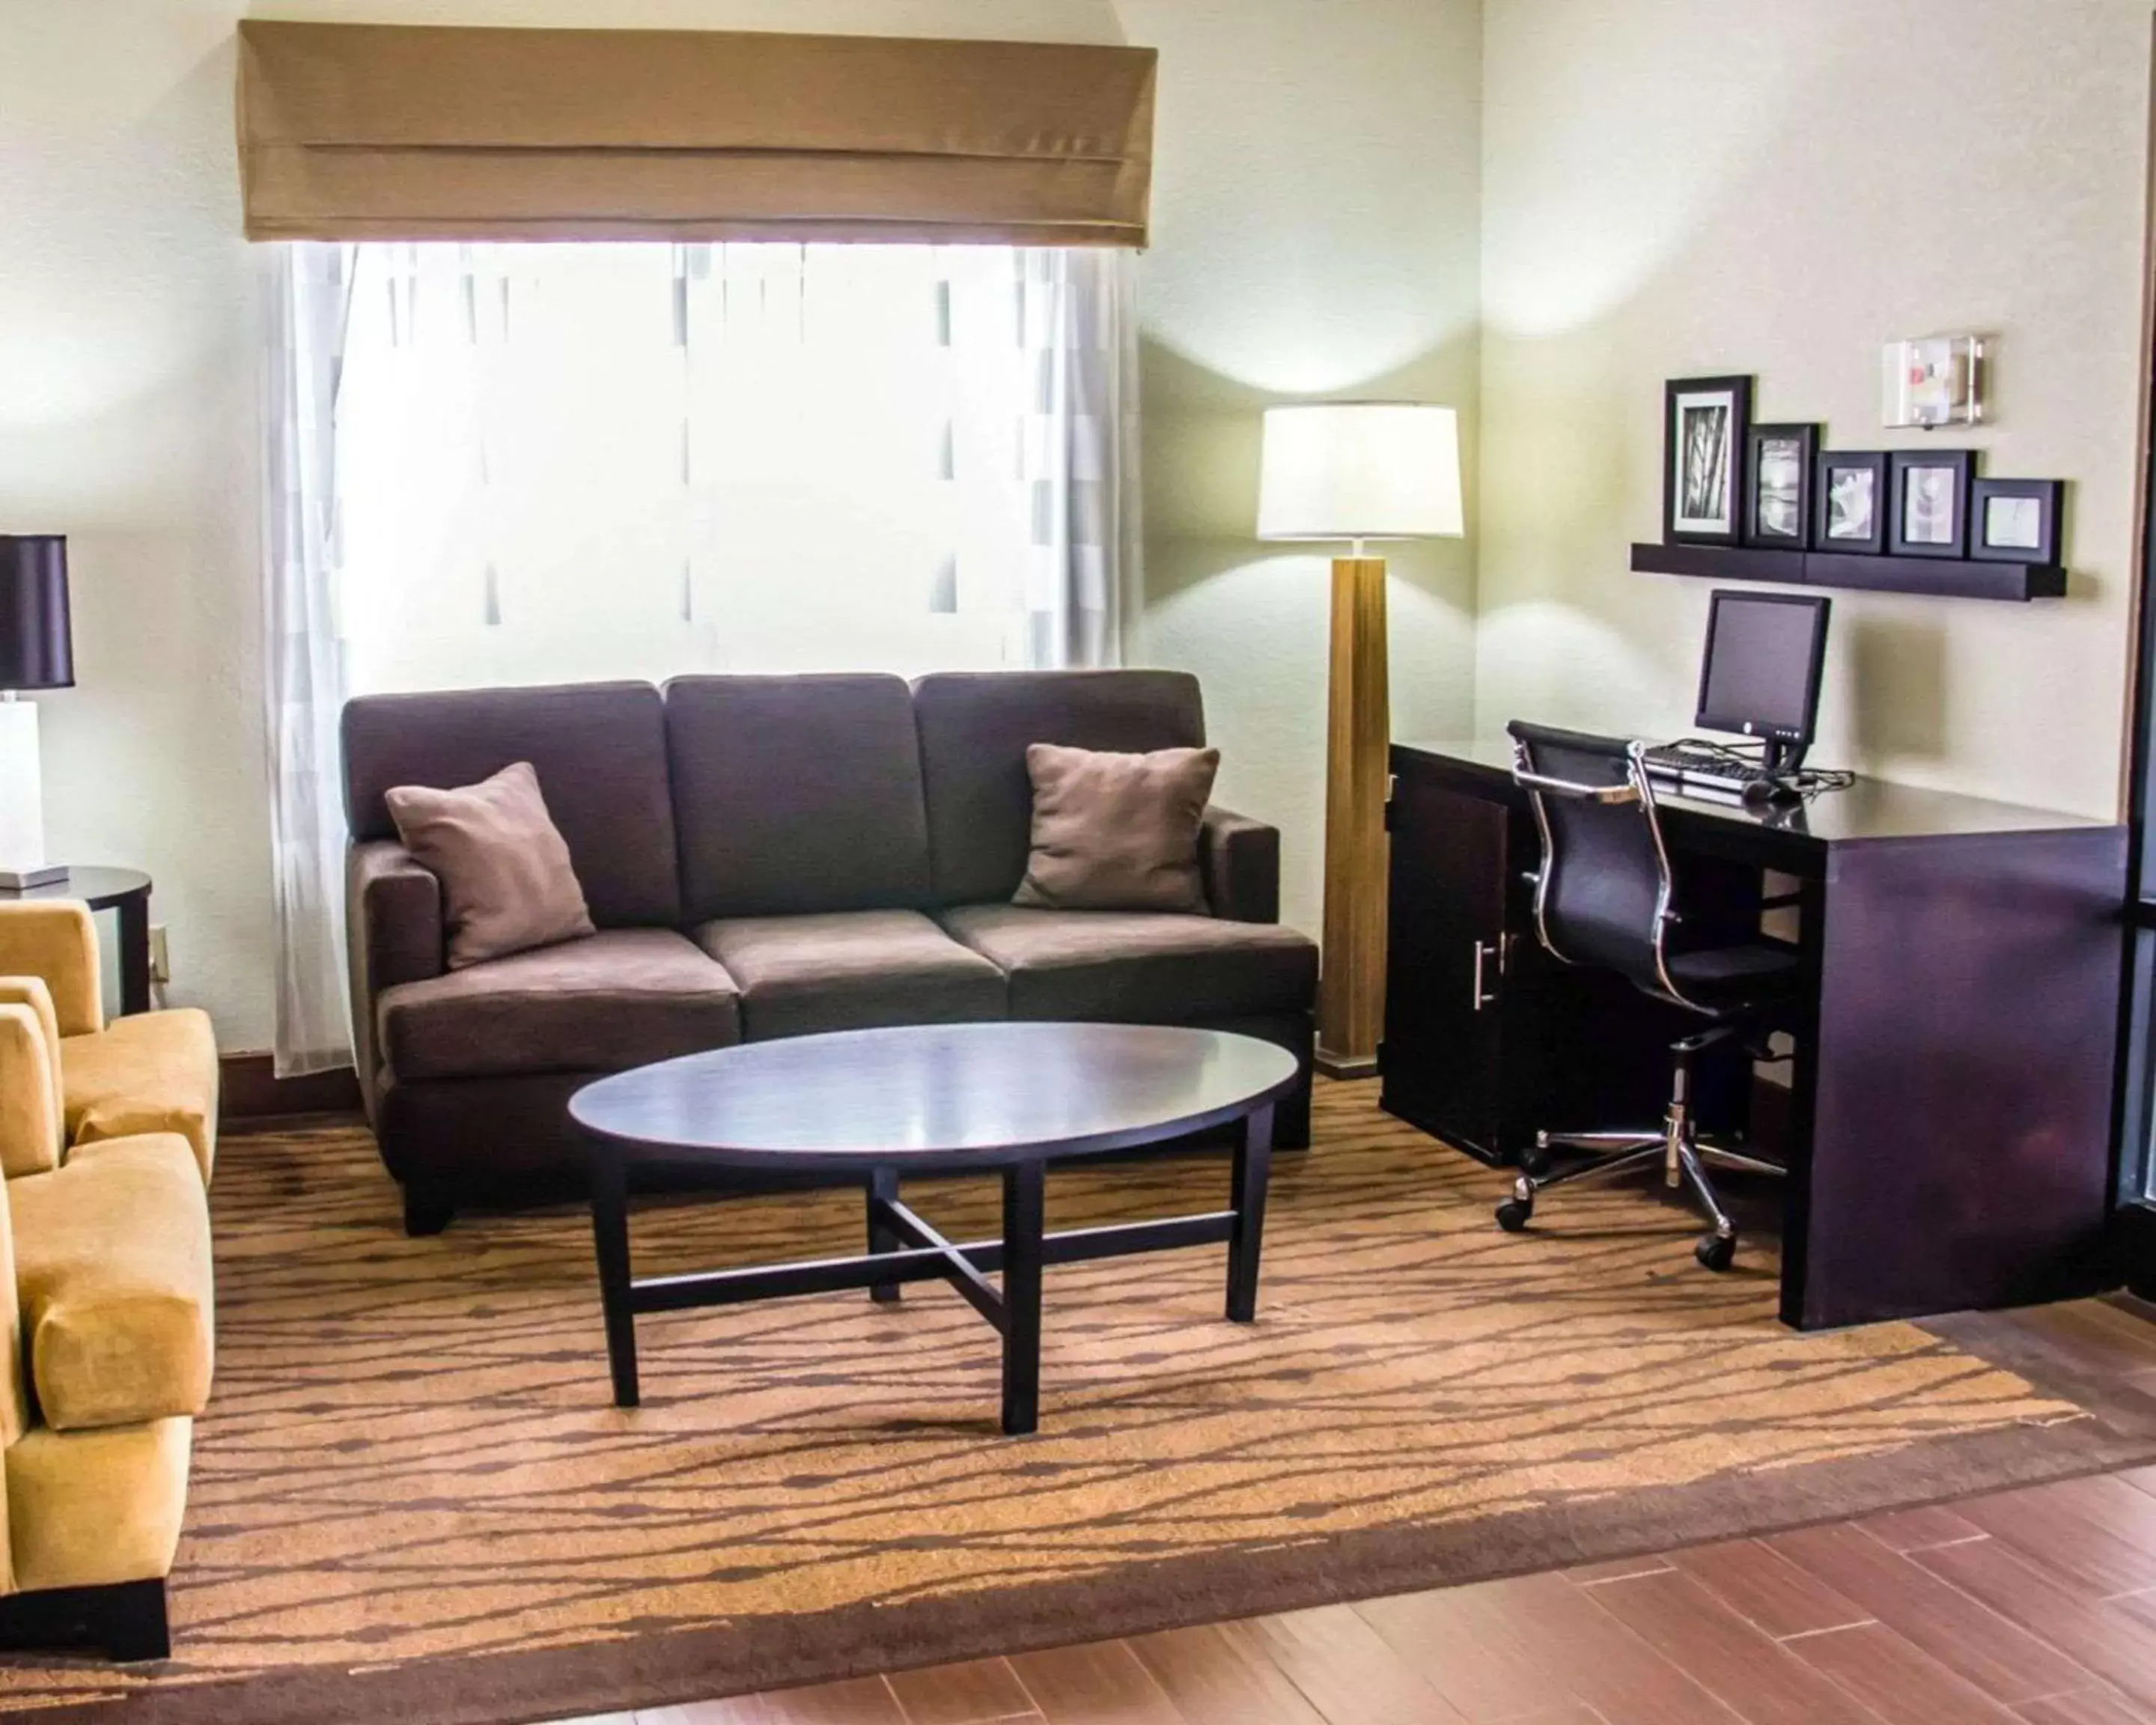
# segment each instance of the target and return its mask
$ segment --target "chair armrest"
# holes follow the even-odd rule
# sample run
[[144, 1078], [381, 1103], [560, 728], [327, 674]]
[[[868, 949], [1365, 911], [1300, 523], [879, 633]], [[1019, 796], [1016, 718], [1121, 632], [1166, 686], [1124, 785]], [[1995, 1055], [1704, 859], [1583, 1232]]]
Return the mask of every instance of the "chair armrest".
[[18, 1000], [0, 1004], [0, 1173], [8, 1178], [52, 1170], [59, 1164], [63, 1140], [61, 1097], [54, 1079], [52, 1054], [38, 1012], [33, 1005]]
[[51, 994], [59, 1034], [64, 1036], [95, 1033], [105, 1028], [101, 1000], [101, 972], [95, 923], [88, 906], [80, 901], [57, 899], [0, 903], [0, 975], [41, 977]]
[[[54, 1096], [64, 1117], [66, 1090], [57, 1015], [49, 986], [40, 976], [0, 976], [0, 1003], [27, 1006], [37, 1016], [48, 1055]], [[64, 1149], [64, 1130], [63, 1127], [61, 1149]]]
[[346, 871], [348, 960], [357, 1064], [363, 1090], [370, 1096], [376, 1067], [374, 1006], [382, 991], [398, 984], [439, 976], [446, 970], [439, 880], [395, 839], [355, 842], [347, 850]]
[[1280, 907], [1280, 835], [1277, 829], [1215, 806], [1205, 809], [1200, 832], [1200, 868], [1212, 914], [1218, 918], [1253, 923], [1277, 924]]

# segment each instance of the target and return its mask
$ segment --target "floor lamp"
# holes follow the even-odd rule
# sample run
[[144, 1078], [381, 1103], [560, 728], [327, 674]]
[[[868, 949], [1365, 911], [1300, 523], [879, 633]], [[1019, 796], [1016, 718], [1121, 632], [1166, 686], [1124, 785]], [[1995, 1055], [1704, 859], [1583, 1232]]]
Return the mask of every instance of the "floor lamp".
[[1365, 554], [1368, 541], [1462, 536], [1465, 530], [1456, 413], [1449, 408], [1393, 402], [1285, 405], [1265, 413], [1258, 536], [1264, 540], [1349, 542], [1353, 551], [1332, 563], [1322, 961], [1319, 1004], [1317, 1067], [1334, 1077], [1374, 1074], [1383, 1020], [1386, 935], [1387, 848], [1383, 824], [1390, 735], [1384, 559]]

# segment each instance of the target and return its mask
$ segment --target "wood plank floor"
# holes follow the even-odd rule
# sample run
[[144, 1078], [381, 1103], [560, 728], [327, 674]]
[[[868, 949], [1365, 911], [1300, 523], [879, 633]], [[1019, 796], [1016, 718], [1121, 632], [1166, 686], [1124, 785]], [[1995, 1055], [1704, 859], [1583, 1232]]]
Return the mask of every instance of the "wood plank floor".
[[[795, 1690], [622, 1714], [576, 1725], [2156, 1725], [2156, 1467], [2042, 1486], [1767, 1537], [1409, 1595]], [[2122, 1301], [2004, 1317], [2076, 1370], [2156, 1390], [2156, 1325]]]

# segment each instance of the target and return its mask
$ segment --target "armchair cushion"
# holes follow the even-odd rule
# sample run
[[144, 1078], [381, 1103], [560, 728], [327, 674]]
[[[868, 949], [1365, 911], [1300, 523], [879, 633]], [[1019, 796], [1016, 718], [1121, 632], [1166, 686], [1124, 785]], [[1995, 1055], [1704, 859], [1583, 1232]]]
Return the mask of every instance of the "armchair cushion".
[[198, 1009], [176, 1009], [121, 1017], [98, 1034], [64, 1037], [60, 1045], [65, 1117], [69, 1141], [76, 1143], [157, 1132], [172, 1132], [186, 1139], [193, 1152], [202, 1183], [207, 1185], [213, 1170], [220, 1075], [214, 1034], [208, 1015]]
[[0, 902], [0, 976], [33, 976], [43, 978], [51, 994], [59, 1034], [65, 1037], [102, 1029], [101, 972], [94, 920], [86, 905], [78, 901], [55, 899]]
[[211, 1248], [207, 1204], [191, 1146], [177, 1134], [163, 1133], [80, 1145], [61, 1168], [9, 1183], [22, 1322], [28, 1343], [30, 1373], [45, 1424], [58, 1431], [104, 1427], [199, 1413], [208, 1400], [213, 1358]]
[[1317, 973], [1317, 949], [1305, 936], [1285, 927], [1231, 922], [1202, 915], [1045, 910], [991, 904], [957, 907], [939, 914], [952, 936], [996, 963], [1008, 976], [1009, 1016], [1014, 1019], [1145, 1023], [1204, 1023], [1236, 1017], [1306, 1011], [1314, 1001]]
[[495, 1077], [552, 1073], [609, 1071], [732, 1044], [739, 1040], [739, 993], [727, 972], [681, 933], [661, 929], [616, 929], [389, 988], [379, 999], [378, 1028], [382, 1056], [397, 1079]]
[[745, 1033], [750, 1040], [861, 1028], [1002, 1019], [1005, 1011], [1005, 980], [994, 964], [947, 935], [931, 918], [912, 911], [871, 911], [713, 922], [697, 931], [696, 937], [742, 988]]

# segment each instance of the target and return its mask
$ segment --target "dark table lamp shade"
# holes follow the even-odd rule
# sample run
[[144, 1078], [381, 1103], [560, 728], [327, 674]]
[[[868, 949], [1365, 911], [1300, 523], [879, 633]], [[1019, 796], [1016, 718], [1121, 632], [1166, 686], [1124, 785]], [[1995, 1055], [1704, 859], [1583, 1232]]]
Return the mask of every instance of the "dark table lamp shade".
[[74, 685], [64, 537], [52, 535], [0, 536], [0, 691], [18, 691], [68, 687]]

